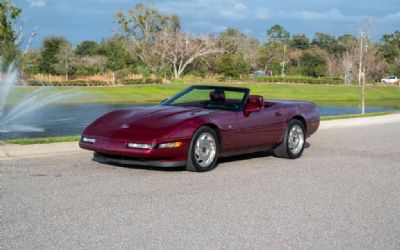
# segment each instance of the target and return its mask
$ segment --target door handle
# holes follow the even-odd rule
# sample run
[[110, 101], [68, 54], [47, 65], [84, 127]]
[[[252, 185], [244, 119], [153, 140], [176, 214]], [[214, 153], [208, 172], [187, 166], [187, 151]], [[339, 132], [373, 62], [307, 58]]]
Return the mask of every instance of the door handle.
[[282, 112], [278, 111], [276, 113], [275, 111], [275, 116], [282, 116]]

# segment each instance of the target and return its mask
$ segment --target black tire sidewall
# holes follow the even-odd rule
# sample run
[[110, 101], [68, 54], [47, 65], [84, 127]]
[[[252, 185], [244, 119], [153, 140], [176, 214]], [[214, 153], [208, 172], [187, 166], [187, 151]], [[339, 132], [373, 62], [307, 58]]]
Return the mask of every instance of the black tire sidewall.
[[[193, 136], [191, 142], [188, 153], [188, 162], [194, 170], [200, 172], [204, 172], [209, 171], [213, 169], [217, 166], [218, 157], [219, 153], [219, 138], [215, 130], [207, 126], [203, 126], [198, 129]], [[208, 133], [213, 136], [214, 139], [216, 143], [216, 155], [212, 163], [207, 167], [201, 167], [197, 162], [195, 158], [194, 149], [195, 151], [195, 144], [197, 140], [203, 133]]]
[[[288, 155], [290, 159], [294, 159], [299, 158], [302, 154], [304, 150], [306, 142], [306, 138], [305, 129], [303, 124], [301, 121], [294, 119], [296, 120], [291, 120], [288, 125], [285, 138], [286, 149], [287, 155]], [[302, 148], [299, 153], [295, 154], [293, 154], [289, 148], [289, 135], [291, 128], [295, 125], [299, 125], [303, 131], [304, 141]]]

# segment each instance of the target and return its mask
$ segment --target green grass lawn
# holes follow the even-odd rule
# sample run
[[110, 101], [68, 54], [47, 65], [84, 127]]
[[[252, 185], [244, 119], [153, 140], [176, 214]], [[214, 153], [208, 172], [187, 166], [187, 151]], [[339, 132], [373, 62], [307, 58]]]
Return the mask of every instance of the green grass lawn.
[[[74, 103], [156, 103], [173, 95], [190, 85], [189, 83], [175, 82], [168, 84], [156, 84], [125, 86], [103, 87], [50, 87], [48, 91], [52, 93], [63, 91], [76, 93], [75, 97], [67, 99], [63, 102]], [[318, 104], [345, 105], [357, 105], [359, 102], [360, 90], [360, 86], [326, 85], [290, 84], [242, 83], [218, 83], [214, 85], [225, 85], [247, 87], [251, 89], [251, 93], [263, 95], [265, 98], [269, 98], [312, 101]], [[400, 107], [400, 87], [378, 86], [368, 86], [366, 89], [366, 99], [367, 105], [372, 105]], [[33, 91], [35, 87], [22, 87], [14, 91], [11, 99], [16, 100]]]
[[343, 119], [356, 118], [369, 117], [376, 116], [380, 116], [392, 114], [396, 114], [399, 112], [397, 111], [390, 111], [386, 112], [377, 112], [362, 114], [350, 114], [331, 116], [323, 116], [319, 118], [322, 120], [332, 120]]
[[54, 137], [34, 138], [19, 139], [9, 140], [5, 140], [6, 143], [13, 144], [23, 145], [38, 144], [43, 144], [61, 142], [73, 142], [78, 141], [80, 140], [80, 136], [63, 136], [59, 137]]

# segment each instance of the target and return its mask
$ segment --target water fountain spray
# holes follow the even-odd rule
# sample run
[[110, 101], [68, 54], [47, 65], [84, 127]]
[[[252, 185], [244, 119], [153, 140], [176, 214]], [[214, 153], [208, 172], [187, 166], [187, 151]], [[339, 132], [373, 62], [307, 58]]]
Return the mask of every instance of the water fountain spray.
[[29, 94], [25, 96], [15, 104], [11, 105], [8, 101], [10, 94], [15, 88], [19, 81], [19, 74], [14, 64], [11, 64], [5, 74], [0, 74], [0, 132], [4, 133], [9, 132], [43, 131], [43, 129], [25, 125], [18, 123], [18, 119], [32, 112], [36, 112], [41, 108], [49, 104], [58, 102], [67, 98], [71, 98], [77, 94], [71, 91], [67, 91], [52, 93], [52, 87], [38, 87]]
[[[17, 82], [18, 72], [14, 67], [14, 64], [11, 64], [8, 69], [5, 75], [1, 74], [0, 75], [1, 82], [2, 88], [1, 86], [0, 105], [0, 117], [3, 115], [6, 104], [7, 98], [11, 89], [16, 82]], [[1, 68], [1, 63], [0, 66]]]

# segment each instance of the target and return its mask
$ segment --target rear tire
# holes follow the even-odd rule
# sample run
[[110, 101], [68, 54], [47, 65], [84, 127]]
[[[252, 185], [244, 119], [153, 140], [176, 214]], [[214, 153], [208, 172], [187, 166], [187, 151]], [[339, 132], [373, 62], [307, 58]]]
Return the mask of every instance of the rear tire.
[[299, 158], [302, 154], [306, 141], [305, 131], [303, 123], [299, 120], [293, 119], [289, 123], [285, 132], [284, 138], [281, 144], [274, 149], [273, 152], [275, 156], [281, 158], [294, 159]]
[[190, 171], [199, 172], [204, 172], [209, 171], [213, 169], [217, 166], [218, 155], [219, 149], [219, 138], [216, 131], [207, 126], [203, 126], [198, 129], [193, 136], [188, 152], [186, 170]]

